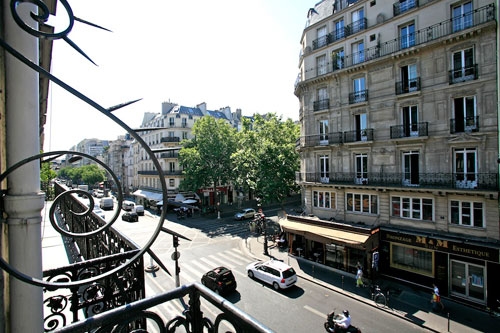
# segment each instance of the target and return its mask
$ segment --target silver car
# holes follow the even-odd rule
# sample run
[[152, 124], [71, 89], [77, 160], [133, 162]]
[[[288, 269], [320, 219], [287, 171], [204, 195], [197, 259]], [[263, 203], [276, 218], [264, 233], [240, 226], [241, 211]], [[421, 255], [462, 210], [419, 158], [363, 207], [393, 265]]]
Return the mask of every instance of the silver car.
[[251, 208], [246, 208], [239, 212], [234, 215], [234, 219], [237, 220], [242, 220], [246, 219], [253, 218], [256, 213], [255, 209]]

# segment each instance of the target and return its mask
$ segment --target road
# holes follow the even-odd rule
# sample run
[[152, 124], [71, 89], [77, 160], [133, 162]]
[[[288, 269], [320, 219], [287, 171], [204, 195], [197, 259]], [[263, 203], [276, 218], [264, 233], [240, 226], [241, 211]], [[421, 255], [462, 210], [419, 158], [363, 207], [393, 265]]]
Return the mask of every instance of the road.
[[[237, 292], [226, 296], [228, 300], [272, 329], [277, 332], [322, 332], [327, 313], [334, 309], [338, 312], [348, 308], [352, 316], [352, 323], [364, 332], [422, 332], [426, 330], [402, 319], [308, 281], [300, 278], [296, 286], [280, 292], [274, 291], [272, 287], [247, 277], [245, 266], [253, 260], [244, 249], [244, 239], [250, 236], [246, 222], [212, 218], [206, 219], [186, 219], [177, 221], [174, 215], [168, 215], [173, 221], [166, 221], [164, 226], [189, 238], [191, 241], [181, 240], [178, 250], [181, 254], [179, 262], [181, 268], [180, 283], [184, 284], [200, 280], [203, 273], [219, 265], [224, 265], [232, 270], [238, 283]], [[159, 218], [147, 212], [145, 216], [141, 216], [139, 222], [133, 223], [117, 221], [114, 226], [140, 245], [145, 244], [150, 238], [157, 225]], [[175, 287], [175, 278], [160, 270], [154, 273], [146, 273], [146, 296], [154, 295]], [[174, 262], [170, 257], [173, 251], [172, 236], [162, 232], [151, 248], [168, 269], [174, 275]], [[163, 305], [159, 310], [166, 321], [183, 311], [182, 303], [177, 301]], [[208, 318], [215, 318], [217, 313], [216, 309], [202, 302], [202, 310]], [[146, 254], [145, 265], [151, 264]]]

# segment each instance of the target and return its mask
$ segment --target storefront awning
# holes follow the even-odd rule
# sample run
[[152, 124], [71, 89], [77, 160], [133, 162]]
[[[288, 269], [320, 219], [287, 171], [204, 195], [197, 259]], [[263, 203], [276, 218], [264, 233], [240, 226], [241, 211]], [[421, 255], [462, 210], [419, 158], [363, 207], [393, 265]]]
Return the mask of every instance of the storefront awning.
[[340, 230], [338, 229], [319, 226], [290, 221], [291, 220], [281, 220], [280, 224], [283, 230], [286, 231], [298, 234], [306, 235], [308, 234], [317, 235], [338, 242], [347, 244], [358, 245], [364, 244], [370, 236], [370, 234], [363, 234], [355, 233], [351, 231]]
[[163, 194], [161, 193], [154, 192], [142, 190], [136, 190], [133, 194], [134, 196], [138, 196], [143, 197], [149, 200], [154, 200], [159, 201], [163, 199]]

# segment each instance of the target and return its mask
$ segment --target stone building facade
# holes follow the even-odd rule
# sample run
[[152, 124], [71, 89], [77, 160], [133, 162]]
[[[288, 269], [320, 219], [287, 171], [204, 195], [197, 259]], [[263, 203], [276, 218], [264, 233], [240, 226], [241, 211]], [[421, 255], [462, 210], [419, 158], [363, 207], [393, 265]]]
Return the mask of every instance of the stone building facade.
[[298, 77], [294, 91], [300, 102], [301, 137], [298, 146], [301, 156], [301, 171], [298, 177], [307, 213], [331, 222], [322, 228], [336, 229], [354, 226], [370, 230], [370, 245], [329, 233], [329, 237], [314, 240], [296, 226], [289, 228], [290, 242], [308, 253], [320, 253], [320, 260], [328, 265], [352, 272], [359, 262], [371, 278], [381, 274], [423, 286], [438, 282], [444, 295], [464, 301], [486, 306], [500, 296], [500, 290], [492, 280], [500, 273], [499, 259], [500, 241], [498, 191], [498, 44], [497, 9], [494, 1], [435, 1], [425, 0], [375, 1], [341, 1], [323, 0], [309, 11], [307, 25], [302, 34]]

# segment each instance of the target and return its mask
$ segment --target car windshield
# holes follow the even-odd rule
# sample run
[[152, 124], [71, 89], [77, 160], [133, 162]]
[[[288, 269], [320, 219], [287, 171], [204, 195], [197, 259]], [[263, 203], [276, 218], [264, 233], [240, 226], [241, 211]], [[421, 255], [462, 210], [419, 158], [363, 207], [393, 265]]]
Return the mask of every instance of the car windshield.
[[290, 268], [284, 271], [283, 272], [283, 276], [285, 279], [293, 276], [296, 275], [296, 274], [293, 268]]
[[230, 281], [234, 280], [233, 274], [231, 272], [228, 272], [224, 273], [221, 277], [221, 281], [224, 282]]

